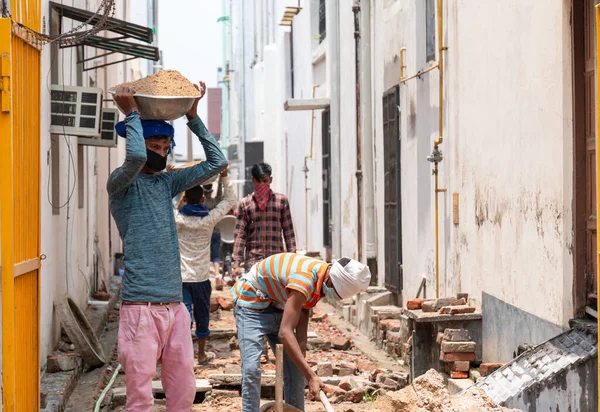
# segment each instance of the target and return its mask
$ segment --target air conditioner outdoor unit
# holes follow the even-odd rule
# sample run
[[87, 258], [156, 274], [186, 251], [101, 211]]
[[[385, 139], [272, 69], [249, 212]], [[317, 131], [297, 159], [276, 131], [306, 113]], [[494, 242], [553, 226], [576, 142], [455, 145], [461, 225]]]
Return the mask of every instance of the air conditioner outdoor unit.
[[102, 120], [100, 126], [100, 136], [91, 138], [87, 137], [78, 137], [78, 144], [83, 145], [105, 147], [117, 147], [118, 136], [115, 130], [115, 126], [119, 119], [119, 110], [112, 108], [102, 108]]
[[81, 87], [57, 85], [51, 85], [51, 123], [50, 132], [53, 134], [60, 134], [76, 136], [93, 137], [98, 137], [100, 134], [100, 118], [102, 110], [102, 89], [96, 88]]

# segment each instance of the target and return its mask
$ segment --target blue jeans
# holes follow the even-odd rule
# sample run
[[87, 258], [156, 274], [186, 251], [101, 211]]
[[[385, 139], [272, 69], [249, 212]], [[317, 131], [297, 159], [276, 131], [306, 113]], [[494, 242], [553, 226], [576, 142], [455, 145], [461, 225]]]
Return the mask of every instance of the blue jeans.
[[[266, 336], [274, 353], [275, 345], [279, 342], [278, 335], [283, 314], [284, 312], [272, 307], [262, 310], [256, 310], [242, 307], [235, 305], [235, 315], [240, 351], [242, 374], [242, 392], [243, 412], [256, 412], [260, 410], [261, 375], [261, 367], [260, 360], [263, 349], [264, 336]], [[284, 352], [284, 399], [286, 403], [304, 411], [304, 392], [306, 385], [304, 376], [291, 360]]]

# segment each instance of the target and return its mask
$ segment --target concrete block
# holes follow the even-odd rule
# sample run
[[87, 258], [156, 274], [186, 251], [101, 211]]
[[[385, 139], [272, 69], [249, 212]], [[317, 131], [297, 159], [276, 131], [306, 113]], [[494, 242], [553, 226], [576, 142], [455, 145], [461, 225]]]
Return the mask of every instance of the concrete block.
[[469, 379], [454, 379], [450, 378], [449, 380], [448, 378], [447, 388], [451, 395], [454, 395], [462, 391], [467, 389], [475, 383]]
[[453, 342], [459, 342], [470, 341], [471, 339], [467, 330], [463, 329], [445, 329], [444, 332], [443, 336], [443, 340]]
[[451, 352], [460, 353], [465, 353], [476, 352], [476, 342], [455, 342], [443, 341], [441, 345], [441, 351], [451, 353]]
[[443, 298], [428, 300], [422, 303], [422, 308], [423, 312], [438, 312], [442, 307], [450, 305], [456, 301], [456, 298], [452, 297]]
[[70, 353], [54, 352], [47, 356], [47, 373], [55, 373], [63, 371], [70, 371], [79, 368], [81, 368], [82, 364], [81, 356], [76, 353]]

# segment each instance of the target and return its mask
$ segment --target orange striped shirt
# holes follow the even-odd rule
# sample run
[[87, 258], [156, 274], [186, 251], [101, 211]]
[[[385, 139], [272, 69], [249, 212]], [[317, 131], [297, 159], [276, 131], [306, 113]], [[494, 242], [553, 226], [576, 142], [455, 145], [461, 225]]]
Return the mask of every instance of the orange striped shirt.
[[[293, 253], [281, 253], [269, 257], [256, 264], [258, 286], [244, 279], [240, 279], [231, 289], [234, 300], [237, 305], [258, 310], [267, 308], [271, 303], [276, 307], [284, 309], [290, 290], [297, 290], [307, 298], [303, 308], [311, 308], [320, 300], [323, 280], [329, 266], [327, 262]], [[257, 288], [265, 294], [266, 298], [261, 299], [257, 294]]]

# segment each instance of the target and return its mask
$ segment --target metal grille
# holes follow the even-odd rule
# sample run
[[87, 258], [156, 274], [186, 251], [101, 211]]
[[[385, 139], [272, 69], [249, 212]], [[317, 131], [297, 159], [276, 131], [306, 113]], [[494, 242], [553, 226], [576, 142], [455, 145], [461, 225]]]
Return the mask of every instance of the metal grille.
[[320, 43], [325, 39], [326, 35], [326, 0], [319, 0], [319, 43]]
[[331, 147], [330, 124], [330, 114], [328, 108], [322, 112], [322, 175], [323, 197], [323, 242], [325, 248], [332, 248], [332, 224], [331, 201]]
[[399, 200], [401, 192], [400, 177], [400, 150], [399, 97], [399, 86], [394, 86], [383, 95], [383, 122], [384, 144], [384, 189], [385, 253], [385, 286], [397, 294], [402, 291], [402, 250], [401, 204]]

